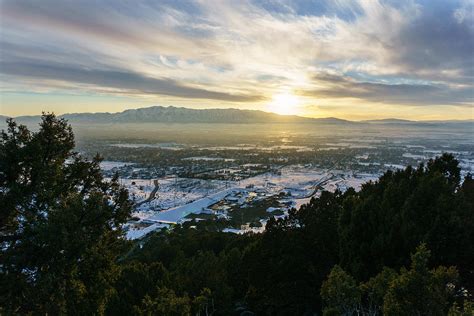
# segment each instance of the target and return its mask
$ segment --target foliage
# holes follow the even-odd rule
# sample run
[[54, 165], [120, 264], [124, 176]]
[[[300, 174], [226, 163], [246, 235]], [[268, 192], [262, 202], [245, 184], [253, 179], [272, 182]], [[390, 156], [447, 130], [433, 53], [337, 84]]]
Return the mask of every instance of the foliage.
[[464, 306], [460, 306], [456, 303], [451, 307], [448, 313], [448, 316], [470, 316], [474, 315], [474, 302], [472, 301], [467, 301], [467, 299], [464, 303]]
[[446, 315], [450, 306], [454, 300], [457, 287], [458, 271], [453, 267], [448, 268], [441, 266], [429, 271], [428, 264], [430, 253], [425, 244], [421, 244], [413, 255], [410, 269], [402, 268], [399, 274], [390, 269], [386, 268], [376, 276], [358, 286], [354, 278], [337, 265], [333, 268], [321, 288], [321, 296], [326, 306], [324, 314], [354, 315]]
[[456, 265], [467, 283], [473, 284], [472, 268], [474, 264], [474, 228], [473, 213], [474, 209], [472, 180], [469, 175], [461, 185], [460, 181], [459, 168], [452, 155], [445, 154], [439, 158], [431, 161], [426, 166], [421, 165], [416, 169], [409, 167], [404, 170], [395, 172], [388, 171], [377, 182], [364, 185], [361, 191], [347, 198], [339, 221], [341, 266], [349, 271], [360, 281], [375, 275], [385, 266], [397, 268], [409, 265], [409, 254], [423, 241], [433, 253], [433, 265]]
[[344, 192], [325, 192], [297, 210], [293, 209], [286, 218], [269, 220], [264, 234], [238, 235], [218, 232], [226, 222], [192, 224], [196, 229], [178, 226], [133, 242], [123, 241], [121, 227], [130, 215], [130, 204], [126, 191], [119, 186], [116, 178], [105, 182], [99, 169], [100, 157], [87, 161], [74, 152], [74, 136], [66, 122], [51, 115], [44, 115], [39, 131], [32, 132], [10, 120], [8, 130], [1, 133], [0, 152], [0, 240], [1, 244], [0, 271], [0, 314], [10, 314], [205, 315], [287, 315], [292, 314], [359, 315], [470, 315], [473, 306], [469, 301], [474, 281], [474, 181], [469, 174], [461, 184], [458, 162], [447, 153], [425, 165], [394, 172], [388, 171], [378, 181], [365, 184], [359, 193], [351, 189]]
[[118, 186], [117, 178], [107, 183], [102, 177], [99, 166], [100, 158], [88, 161], [72, 151], [74, 147], [74, 138], [71, 128], [66, 122], [50, 114], [44, 114], [39, 131], [33, 132], [9, 119], [7, 131], [1, 131], [0, 148], [0, 238], [1, 244], [0, 287], [5, 290], [0, 299], [0, 307], [7, 313], [21, 314], [30, 312], [55, 314], [102, 313], [112, 290], [111, 284], [117, 272], [116, 258], [121, 249], [121, 226], [129, 216], [131, 208], [126, 191]]
[[137, 309], [137, 314], [140, 315], [148, 315], [146, 316], [157, 315], [184, 316], [191, 315], [191, 303], [190, 298], [186, 295], [180, 297], [176, 295], [174, 291], [167, 288], [158, 288], [155, 295], [153, 299], [150, 296], [146, 295], [143, 300], [142, 307]]
[[361, 293], [354, 278], [349, 275], [337, 264], [331, 271], [326, 281], [324, 281], [321, 287], [321, 296], [323, 300], [328, 307], [328, 310], [337, 310], [342, 315], [352, 315], [357, 311], [360, 300]]
[[446, 315], [449, 305], [454, 297], [454, 291], [458, 276], [457, 270], [453, 267], [448, 268], [441, 266], [432, 270], [428, 270], [428, 260], [430, 256], [430, 252], [423, 243], [412, 256], [411, 266], [409, 270], [402, 268], [399, 276], [391, 282], [384, 299], [384, 303], [383, 307], [384, 315]]
[[388, 289], [392, 283], [399, 275], [392, 269], [385, 267], [380, 273], [370, 279], [366, 283], [362, 282], [359, 287], [362, 293], [361, 307], [361, 313], [369, 315], [378, 315], [382, 314], [382, 311], [385, 295]]

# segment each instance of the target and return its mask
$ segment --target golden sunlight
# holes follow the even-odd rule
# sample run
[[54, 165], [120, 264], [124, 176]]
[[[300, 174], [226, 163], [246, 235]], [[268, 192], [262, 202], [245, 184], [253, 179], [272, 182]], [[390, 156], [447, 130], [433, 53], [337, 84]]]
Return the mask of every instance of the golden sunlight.
[[268, 107], [269, 111], [279, 114], [284, 115], [293, 115], [297, 114], [300, 101], [298, 97], [288, 92], [283, 92], [285, 93], [280, 93], [273, 96], [271, 103], [269, 103]]

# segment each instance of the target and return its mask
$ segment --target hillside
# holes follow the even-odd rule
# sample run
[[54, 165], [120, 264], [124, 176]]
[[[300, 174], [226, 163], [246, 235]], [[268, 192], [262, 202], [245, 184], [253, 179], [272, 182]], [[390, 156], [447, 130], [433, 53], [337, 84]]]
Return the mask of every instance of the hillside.
[[[127, 110], [116, 113], [78, 113], [66, 114], [59, 116], [67, 119], [73, 123], [328, 123], [332, 124], [351, 123], [350, 121], [334, 118], [324, 118], [316, 119], [290, 115], [280, 115], [263, 111], [251, 110], [227, 109], [193, 109], [181, 107], [174, 107], [154, 106], [152, 107]], [[19, 121], [31, 122], [40, 120], [40, 116], [21, 116], [16, 118]]]
[[[153, 106], [151, 107], [126, 110], [121, 112], [113, 113], [106, 112], [94, 113], [72, 113], [59, 116], [68, 120], [69, 122], [77, 124], [102, 124], [125, 123], [204, 123], [208, 124], [219, 123], [251, 124], [254, 123], [276, 123], [335, 124], [342, 125], [355, 124], [359, 125], [363, 124], [386, 125], [460, 125], [471, 127], [474, 121], [473, 120], [451, 121], [413, 121], [395, 118], [374, 120], [356, 121], [351, 121], [332, 117], [322, 118], [311, 118], [292, 115], [281, 115], [269, 112], [254, 110], [242, 110], [233, 108], [225, 109], [194, 109], [182, 107], [166, 106]], [[15, 118], [18, 122], [28, 124], [38, 123], [40, 120], [40, 115], [34, 116], [19, 116]], [[8, 116], [0, 115], [1, 125], [6, 120]]]

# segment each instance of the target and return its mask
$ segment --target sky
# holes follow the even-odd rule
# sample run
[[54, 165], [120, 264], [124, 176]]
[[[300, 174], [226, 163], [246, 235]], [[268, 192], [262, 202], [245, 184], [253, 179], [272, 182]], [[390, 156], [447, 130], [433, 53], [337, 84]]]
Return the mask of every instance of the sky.
[[317, 1], [275, 0], [250, 1], [240, 0], [191, 1], [175, 0], [150, 1], [101, 0], [0, 0], [0, 114], [12, 116], [41, 114], [42, 110], [58, 114], [78, 112], [118, 112], [127, 109], [157, 105], [199, 108], [229, 108], [252, 109], [314, 117], [336, 117], [354, 120], [389, 118], [400, 118], [420, 120], [447, 119], [474, 119], [474, 0], [321, 0]]

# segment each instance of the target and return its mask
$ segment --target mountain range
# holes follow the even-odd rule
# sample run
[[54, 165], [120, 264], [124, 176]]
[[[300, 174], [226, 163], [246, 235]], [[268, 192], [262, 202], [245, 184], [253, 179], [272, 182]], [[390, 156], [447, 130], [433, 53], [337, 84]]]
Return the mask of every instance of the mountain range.
[[[153, 106], [151, 107], [126, 110], [122, 112], [114, 113], [76, 113], [60, 115], [60, 117], [67, 119], [70, 123], [82, 124], [141, 123], [238, 123], [242, 124], [257, 123], [308, 123], [331, 124], [413, 124], [464, 123], [472, 124], [474, 120], [458, 121], [413, 121], [398, 119], [384, 119], [380, 120], [352, 121], [332, 117], [324, 118], [311, 118], [292, 115], [281, 115], [273, 113], [256, 110], [224, 109], [194, 109], [170, 106], [166, 107], [162, 106]], [[14, 118], [19, 122], [32, 123], [40, 120], [40, 115], [36, 116], [19, 116]], [[0, 115], [0, 119], [4, 122], [7, 117]]]

